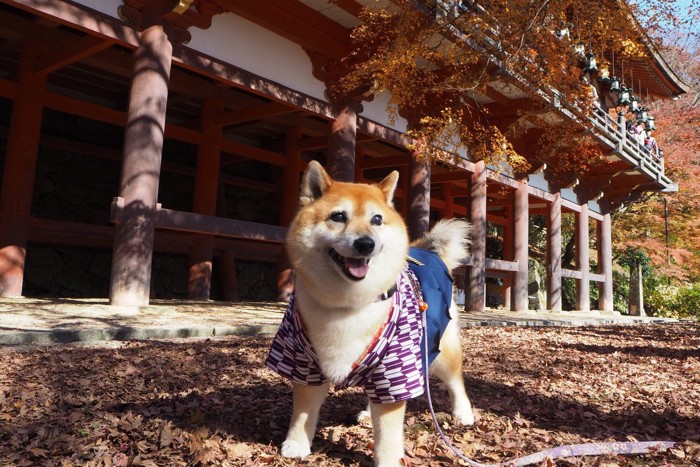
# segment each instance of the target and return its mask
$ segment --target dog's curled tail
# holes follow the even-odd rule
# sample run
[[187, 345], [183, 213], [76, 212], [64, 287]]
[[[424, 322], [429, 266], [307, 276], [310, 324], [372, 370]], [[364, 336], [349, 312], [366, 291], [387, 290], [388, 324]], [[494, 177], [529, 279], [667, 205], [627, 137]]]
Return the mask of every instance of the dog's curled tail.
[[469, 236], [471, 230], [471, 226], [466, 220], [454, 218], [452, 219], [443, 219], [438, 221], [431, 230], [422, 237], [414, 241], [411, 245], [415, 247], [434, 251], [440, 256], [447, 266], [448, 270], [452, 271], [461, 264], [461, 261], [466, 258], [469, 253], [469, 246], [471, 242]]

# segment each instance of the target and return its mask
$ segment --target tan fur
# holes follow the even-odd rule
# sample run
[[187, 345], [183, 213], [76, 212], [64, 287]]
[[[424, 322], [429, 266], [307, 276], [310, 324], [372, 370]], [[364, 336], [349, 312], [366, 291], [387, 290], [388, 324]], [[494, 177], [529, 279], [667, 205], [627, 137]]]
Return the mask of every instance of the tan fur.
[[[303, 175], [300, 196], [300, 209], [288, 232], [287, 249], [295, 271], [295, 291], [299, 312], [324, 374], [334, 383], [342, 382], [352, 369], [352, 365], [362, 354], [388, 315], [391, 300], [377, 301], [378, 297], [392, 286], [405, 266], [409, 243], [405, 224], [392, 205], [399, 173], [393, 172], [376, 185], [334, 182], [317, 162], [312, 161]], [[287, 437], [281, 448], [285, 457], [302, 458], [309, 454], [319, 410], [329, 386], [314, 387], [294, 384], [293, 413]], [[471, 407], [464, 388], [458, 319], [453, 319], [447, 329], [441, 345], [441, 353], [430, 370], [447, 385], [453, 406], [453, 414], [460, 424], [473, 424]], [[375, 442], [375, 462], [377, 466], [399, 466], [403, 455], [403, 422], [405, 402], [387, 404], [370, 404]], [[468, 224], [463, 221], [451, 220], [438, 223], [430, 233], [416, 242], [417, 246], [437, 251], [452, 270], [466, 254]], [[331, 248], [344, 258], [360, 258], [368, 262], [366, 268], [354, 268], [355, 260], [345, 260], [343, 268], [333, 260], [329, 252]], [[456, 318], [455, 305], [450, 313]]]

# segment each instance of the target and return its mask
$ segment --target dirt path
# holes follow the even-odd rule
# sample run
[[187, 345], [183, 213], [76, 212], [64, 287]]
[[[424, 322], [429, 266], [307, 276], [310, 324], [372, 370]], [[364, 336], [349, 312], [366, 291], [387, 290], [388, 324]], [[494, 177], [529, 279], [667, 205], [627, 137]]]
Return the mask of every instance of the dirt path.
[[[263, 367], [271, 337], [259, 336], [37, 347], [0, 348], [0, 466], [138, 465], [153, 466], [225, 465], [238, 466], [367, 466], [371, 465], [371, 428], [353, 421], [365, 400], [357, 388], [332, 393], [324, 407], [312, 455], [303, 463], [280, 458], [277, 446], [283, 440], [290, 412], [290, 385]], [[464, 329], [465, 380], [479, 419], [473, 428], [454, 427], [448, 415], [441, 414], [443, 429], [459, 449], [480, 462], [497, 462], [562, 444], [614, 440], [674, 440], [680, 443], [677, 449], [648, 456], [591, 458], [559, 462], [555, 465], [579, 465], [700, 466], [700, 323], [571, 328], [479, 327]], [[423, 397], [410, 403], [406, 423], [407, 465], [456, 466], [455, 456], [447, 452], [431, 425]], [[432, 390], [438, 410], [448, 410], [446, 393], [435, 383]]]

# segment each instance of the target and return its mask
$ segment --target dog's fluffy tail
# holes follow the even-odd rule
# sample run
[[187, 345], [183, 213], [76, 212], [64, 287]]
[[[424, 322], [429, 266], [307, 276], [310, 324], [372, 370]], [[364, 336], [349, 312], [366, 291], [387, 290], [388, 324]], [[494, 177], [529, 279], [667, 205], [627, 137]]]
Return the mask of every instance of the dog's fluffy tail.
[[411, 245], [416, 247], [434, 251], [440, 256], [447, 266], [450, 271], [454, 270], [468, 254], [469, 250], [470, 240], [469, 236], [471, 228], [470, 224], [466, 220], [454, 218], [452, 219], [444, 219], [437, 222], [431, 230], [422, 237], [414, 241]]

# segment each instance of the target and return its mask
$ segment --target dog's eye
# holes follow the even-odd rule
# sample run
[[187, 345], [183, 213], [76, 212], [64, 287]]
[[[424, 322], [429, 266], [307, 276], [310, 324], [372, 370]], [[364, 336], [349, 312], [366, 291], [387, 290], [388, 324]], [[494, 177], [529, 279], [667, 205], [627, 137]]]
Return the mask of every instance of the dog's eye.
[[380, 215], [374, 215], [371, 220], [371, 224], [377, 226], [382, 225], [383, 221], [383, 217]]
[[331, 214], [330, 219], [334, 222], [342, 223], [346, 223], [347, 221], [347, 214], [344, 212], [335, 212]]

